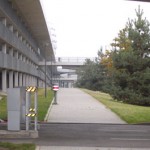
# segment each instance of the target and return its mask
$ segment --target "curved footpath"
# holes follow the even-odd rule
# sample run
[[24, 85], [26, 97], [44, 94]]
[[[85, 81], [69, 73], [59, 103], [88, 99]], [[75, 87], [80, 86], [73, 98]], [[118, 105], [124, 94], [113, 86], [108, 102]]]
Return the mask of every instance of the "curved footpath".
[[122, 120], [115, 114], [98, 101], [91, 96], [87, 94], [79, 89], [75, 88], [61, 88], [58, 92], [57, 96], [57, 100], [58, 104], [57, 105], [53, 105], [49, 115], [48, 118], [48, 122], [67, 123], [99, 123], [124, 124], [126, 123]]

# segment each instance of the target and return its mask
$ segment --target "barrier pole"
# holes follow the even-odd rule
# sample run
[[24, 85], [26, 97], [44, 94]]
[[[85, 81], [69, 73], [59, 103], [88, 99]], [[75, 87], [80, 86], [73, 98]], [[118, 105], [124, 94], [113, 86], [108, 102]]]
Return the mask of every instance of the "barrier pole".
[[29, 113], [29, 104], [30, 96], [30, 92], [27, 92], [26, 90], [26, 131], [30, 130], [29, 129], [29, 118], [27, 114]]
[[54, 91], [54, 103], [52, 104], [57, 104], [57, 91]]
[[35, 131], [37, 131], [37, 89], [34, 94], [34, 102], [35, 114], [34, 125], [35, 123], [34, 127], [35, 125]]

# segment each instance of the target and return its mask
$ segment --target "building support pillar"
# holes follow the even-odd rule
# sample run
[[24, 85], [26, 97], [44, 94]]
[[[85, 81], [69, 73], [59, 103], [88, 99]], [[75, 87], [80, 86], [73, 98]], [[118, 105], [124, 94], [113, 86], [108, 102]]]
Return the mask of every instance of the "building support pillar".
[[22, 73], [19, 73], [19, 86], [22, 86]]
[[23, 77], [23, 86], [27, 86], [26, 81], [26, 74], [24, 74]]
[[15, 72], [15, 87], [18, 87], [19, 85], [18, 81], [19, 75], [18, 77], [18, 72]]
[[2, 46], [2, 52], [6, 54], [7, 52], [7, 46], [8, 45], [4, 44]]
[[9, 71], [9, 88], [13, 88], [13, 71]]
[[7, 20], [8, 19], [4, 18], [3, 17], [2, 22], [6, 27], [7, 23]]
[[7, 90], [7, 71], [6, 70], [2, 70], [2, 91], [6, 92]]

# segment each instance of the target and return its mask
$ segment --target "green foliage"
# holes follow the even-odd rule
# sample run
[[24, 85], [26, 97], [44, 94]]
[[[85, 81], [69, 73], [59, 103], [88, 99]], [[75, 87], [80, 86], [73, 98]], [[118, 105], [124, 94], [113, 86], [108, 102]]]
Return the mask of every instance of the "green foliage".
[[1, 100], [0, 101], [0, 119], [5, 120], [7, 120], [7, 105], [6, 96], [3, 96]]
[[[121, 33], [125, 33], [123, 34], [119, 34], [117, 40], [117, 44], [116, 42], [112, 44], [115, 48], [115, 49], [112, 56], [113, 64], [113, 69], [114, 67], [112, 74], [113, 87], [111, 93], [110, 93], [115, 99], [123, 101], [127, 103], [129, 103], [139, 105], [150, 105], [150, 48], [149, 50], [150, 44], [150, 34], [149, 23], [146, 19], [142, 19], [143, 12], [139, 7], [137, 11], [136, 10], [137, 19], [133, 20], [129, 20], [129, 21], [126, 26]], [[129, 45], [125, 47], [121, 45]], [[123, 41], [122, 39], [123, 39], [127, 39]], [[124, 38], [125, 36], [126, 34], [126, 38]]]
[[77, 85], [78, 87], [82, 87], [93, 90], [103, 90], [105, 84], [104, 83], [105, 73], [104, 68], [97, 60], [93, 61], [87, 59], [83, 67], [81, 68], [83, 69], [78, 70], [78, 78]]
[[3, 148], [5, 148], [9, 150], [35, 150], [35, 146], [36, 148], [35, 144], [24, 144], [26, 143], [21, 144], [17, 144], [5, 142], [0, 142], [0, 149]]
[[98, 53], [98, 57], [97, 61], [93, 62], [94, 61], [87, 60], [84, 67], [79, 71], [78, 75], [79, 77], [78, 82], [78, 86], [81, 87], [93, 90], [97, 90], [106, 92], [112, 95], [111, 96], [119, 101], [123, 101], [123, 102], [132, 104], [150, 106], [150, 28], [150, 24], [146, 18], [143, 19], [143, 11], [139, 7], [136, 11], [137, 18], [133, 20], [128, 20], [124, 29], [120, 30], [118, 36], [114, 39], [114, 43], [111, 44], [113, 48], [112, 50], [106, 50], [105, 55], [102, 51], [102, 47]]

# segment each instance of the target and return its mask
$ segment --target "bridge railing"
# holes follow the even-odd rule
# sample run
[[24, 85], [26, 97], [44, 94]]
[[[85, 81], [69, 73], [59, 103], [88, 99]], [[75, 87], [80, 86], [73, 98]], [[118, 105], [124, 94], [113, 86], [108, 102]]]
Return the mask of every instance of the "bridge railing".
[[85, 62], [86, 59], [90, 59], [92, 61], [96, 60], [95, 59], [95, 57], [56, 57], [56, 62], [70, 62], [74, 63], [72, 62], [79, 63], [77, 62], [81, 63]]

